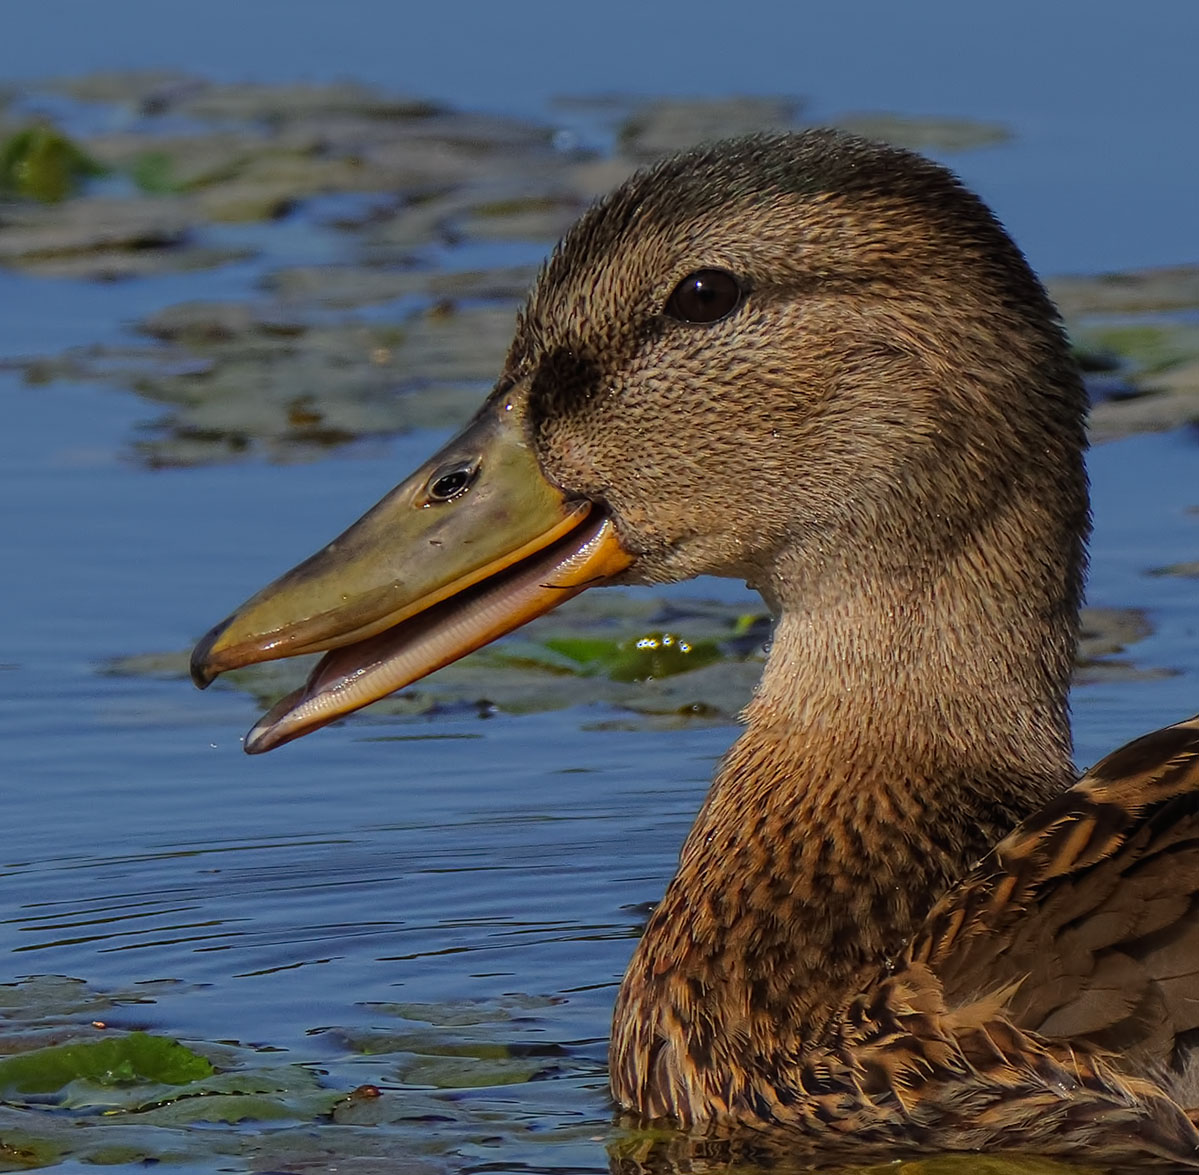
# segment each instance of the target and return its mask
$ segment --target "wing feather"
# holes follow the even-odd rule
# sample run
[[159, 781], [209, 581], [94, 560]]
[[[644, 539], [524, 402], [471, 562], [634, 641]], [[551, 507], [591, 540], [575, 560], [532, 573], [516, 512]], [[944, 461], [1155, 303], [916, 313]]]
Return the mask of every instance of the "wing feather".
[[1140, 738], [1099, 762], [1076, 785], [1014, 831], [935, 907], [907, 951], [906, 964], [925, 964], [940, 981], [947, 1006], [963, 1007], [1007, 988], [1004, 1015], [1016, 1027], [1051, 1040], [1075, 1042], [1119, 1055], [1130, 1073], [1152, 1073], [1166, 1066], [1180, 1072], [1199, 1035], [1199, 721], [1199, 716]]

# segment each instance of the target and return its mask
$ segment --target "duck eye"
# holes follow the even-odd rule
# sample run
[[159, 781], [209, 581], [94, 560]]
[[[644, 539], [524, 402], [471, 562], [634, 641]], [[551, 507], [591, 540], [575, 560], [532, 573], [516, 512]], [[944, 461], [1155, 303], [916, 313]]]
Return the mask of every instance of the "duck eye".
[[438, 471], [431, 479], [426, 490], [429, 501], [440, 502], [450, 501], [466, 491], [474, 480], [479, 468], [478, 462], [473, 462], [449, 467]]
[[665, 314], [680, 321], [695, 324], [713, 323], [727, 316], [740, 304], [744, 292], [737, 278], [729, 272], [718, 269], [701, 269], [690, 274], [677, 285], [665, 304]]

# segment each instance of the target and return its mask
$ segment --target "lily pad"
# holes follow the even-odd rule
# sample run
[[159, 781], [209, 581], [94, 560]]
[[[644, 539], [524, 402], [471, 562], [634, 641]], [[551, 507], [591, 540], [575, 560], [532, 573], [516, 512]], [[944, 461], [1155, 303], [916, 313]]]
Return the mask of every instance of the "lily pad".
[[607, 641], [597, 638], [548, 638], [544, 647], [562, 654], [575, 662], [586, 672], [598, 672], [617, 682], [646, 682], [696, 670], [723, 658], [715, 640], [694, 641], [670, 632], [652, 632], [621, 641]]
[[560, 998], [512, 993], [498, 998], [487, 1000], [449, 1000], [442, 1002], [389, 1002], [377, 1001], [362, 1005], [372, 1012], [384, 1016], [438, 1027], [457, 1028], [509, 1022], [527, 1018], [563, 1003]]
[[1194, 317], [1199, 308], [1199, 266], [1182, 266], [1086, 278], [1069, 276], [1049, 282], [1050, 291], [1069, 318], [1070, 331], [1088, 377], [1093, 406], [1090, 421], [1091, 439], [1101, 441], [1145, 431], [1160, 431], [1199, 423], [1199, 328]]
[[81, 1080], [100, 1086], [116, 1086], [150, 1082], [179, 1085], [209, 1076], [213, 1072], [210, 1062], [174, 1040], [139, 1032], [121, 1036], [61, 1045], [0, 1059], [0, 1088], [7, 1094], [44, 1094], [58, 1092], [73, 1082]]
[[832, 119], [833, 124], [852, 133], [868, 138], [880, 140], [915, 151], [951, 153], [998, 145], [1011, 139], [1011, 131], [1002, 125], [965, 119], [902, 116], [879, 112], [845, 114]]
[[537, 271], [531, 266], [514, 266], [487, 270], [445, 271], [377, 265], [341, 265], [314, 267], [294, 267], [275, 271], [265, 279], [264, 287], [282, 302], [341, 309], [358, 307], [410, 297], [423, 297], [439, 302], [462, 300], [515, 303], [530, 289]]
[[28, 207], [6, 211], [4, 231], [0, 236], [0, 263], [35, 264], [39, 259], [91, 252], [107, 248], [165, 249], [181, 246], [194, 222], [193, 210], [181, 202], [141, 199], [123, 199], [105, 196], [71, 201], [59, 207]]
[[1156, 376], [1199, 356], [1199, 324], [1131, 320], [1123, 323], [1088, 327], [1083, 330], [1083, 339], [1092, 346], [1114, 353], [1132, 362], [1140, 374], [1147, 376]]
[[[771, 622], [763, 613], [745, 613], [742, 606], [711, 601], [634, 598], [616, 590], [585, 594], [500, 641], [367, 708], [365, 715], [393, 721], [503, 712], [519, 714], [589, 706], [609, 715], [589, 723], [589, 728], [669, 728], [681, 725], [733, 723], [750, 697], [761, 673]], [[1159, 678], [1174, 672], [1168, 668], [1141, 666], [1124, 658], [1127, 648], [1151, 633], [1149, 621], [1139, 610], [1085, 608], [1075, 684]], [[299, 658], [254, 666], [222, 675], [217, 685], [246, 691], [264, 708], [302, 684], [316, 659]], [[187, 678], [187, 651], [122, 658], [106, 664], [105, 673]], [[671, 635], [673, 647], [662, 647], [663, 633]]]
[[474, 177], [475, 183], [448, 186], [400, 204], [390, 215], [379, 215], [365, 226], [361, 255], [369, 262], [397, 262], [416, 255], [431, 243], [456, 247], [472, 241], [521, 240], [539, 242], [548, 248], [574, 223], [589, 202], [571, 181], [562, 161], [552, 156], [543, 160], [527, 159], [519, 171], [504, 164]]
[[55, 359], [27, 361], [23, 366], [29, 382], [82, 378], [121, 386], [170, 409], [133, 446], [138, 459], [154, 467], [193, 465], [256, 456], [293, 461], [367, 437], [391, 434], [418, 427], [441, 428], [461, 422], [481, 400], [500, 366], [512, 333], [514, 310], [491, 304], [460, 306], [445, 301], [396, 325], [356, 321], [312, 326], [284, 308], [268, 305], [193, 303], [172, 307], [144, 321], [141, 329], [163, 342], [142, 348], [93, 347], [70, 351]]
[[1176, 671], [1168, 667], [1138, 665], [1121, 657], [1127, 647], [1148, 637], [1154, 631], [1143, 610], [1093, 607], [1083, 610], [1080, 634], [1080, 646], [1074, 678], [1075, 685], [1089, 685], [1115, 681], [1155, 680], [1174, 675]]
[[193, 133], [148, 134], [143, 130], [96, 136], [87, 147], [109, 167], [129, 173], [143, 190], [164, 193], [193, 192], [204, 215], [223, 221], [268, 220], [314, 194], [336, 192], [383, 192], [408, 199], [439, 194], [482, 179], [489, 183], [504, 175], [526, 180], [564, 163], [552, 147], [551, 131], [544, 126], [512, 119], [447, 111], [423, 100], [398, 98], [358, 85], [304, 86], [189, 84], [153, 89], [152, 109], [158, 114], [170, 109], [197, 119]]
[[44, 276], [106, 280], [209, 267], [249, 256], [251, 249], [216, 246], [204, 242], [195, 232], [196, 208], [181, 198], [83, 196], [54, 205], [28, 205], [6, 208], [0, 240], [0, 265], [18, 267]]
[[1192, 323], [1141, 321], [1133, 319], [1120, 324], [1081, 328], [1079, 336], [1084, 345], [1119, 356], [1128, 381], [1140, 394], [1106, 401], [1094, 406], [1091, 418], [1092, 436], [1100, 440], [1142, 431], [1161, 431], [1199, 422], [1199, 326]]
[[587, 1059], [573, 1055], [558, 1042], [543, 1039], [545, 1011], [562, 1004], [563, 1000], [514, 994], [490, 1001], [450, 1001], [443, 1004], [375, 1003], [366, 1006], [389, 1020], [404, 1020], [405, 1024], [380, 1026], [368, 1029], [329, 1030], [341, 1046], [364, 1055], [388, 1057], [390, 1079], [410, 1086], [439, 1089], [475, 1089], [525, 1083], [564, 1067], [592, 1073], [595, 1069]]
[[63, 133], [51, 125], [38, 123], [11, 134], [0, 142], [0, 191], [46, 203], [57, 203], [78, 190], [87, 179], [103, 173], [103, 167]]
[[88, 141], [88, 149], [111, 170], [127, 172], [141, 191], [160, 195], [177, 194], [223, 182], [238, 175], [260, 152], [269, 148], [269, 140], [263, 132], [251, 130], [224, 130], [202, 133], [150, 136], [138, 131], [120, 131], [92, 137]]
[[208, 83], [194, 75], [162, 70], [125, 70], [121, 71], [98, 71], [77, 76], [45, 79], [36, 84], [35, 89], [64, 95], [82, 102], [129, 106], [146, 113], [161, 112], [188, 92], [205, 87]]
[[1157, 576], [1177, 577], [1191, 579], [1199, 579], [1199, 560], [1193, 560], [1165, 566], [1153, 569], [1150, 574]]
[[59, 1162], [66, 1156], [68, 1148], [64, 1145], [19, 1128], [14, 1130], [6, 1130], [0, 1141], [0, 1171], [23, 1171], [50, 1166]]
[[153, 1004], [158, 995], [177, 991], [180, 985], [170, 980], [142, 983], [128, 990], [98, 991], [79, 979], [58, 975], [39, 975], [13, 983], [0, 984], [0, 1023], [4, 1030], [0, 1037], [0, 1052], [13, 1051], [4, 1046], [13, 1031], [35, 1026], [41, 1029], [48, 1025], [68, 1024], [74, 1027], [80, 1019], [96, 1019], [110, 1021], [125, 1008]]
[[1199, 307], [1199, 265], [1186, 265], [1089, 276], [1065, 276], [1049, 280], [1048, 291], [1063, 313], [1069, 317], [1143, 315]]
[[455, 227], [466, 237], [481, 240], [520, 240], [544, 242], [551, 245], [565, 234], [586, 208], [586, 201], [574, 194], [549, 192], [535, 192], [504, 199], [485, 200], [474, 205], [467, 214], [458, 220]]
[[630, 114], [619, 129], [620, 150], [629, 157], [643, 161], [652, 160], [701, 142], [761, 131], [794, 128], [801, 104], [796, 98], [736, 97], [725, 98], [665, 99], [649, 101]]
[[172, 108], [209, 121], [258, 121], [279, 122], [294, 121], [314, 115], [326, 116], [340, 114], [384, 120], [426, 117], [439, 112], [440, 106], [425, 99], [387, 95], [372, 87], [352, 82], [342, 82], [322, 85], [310, 84], [287, 85], [246, 83], [207, 83], [182, 90]]

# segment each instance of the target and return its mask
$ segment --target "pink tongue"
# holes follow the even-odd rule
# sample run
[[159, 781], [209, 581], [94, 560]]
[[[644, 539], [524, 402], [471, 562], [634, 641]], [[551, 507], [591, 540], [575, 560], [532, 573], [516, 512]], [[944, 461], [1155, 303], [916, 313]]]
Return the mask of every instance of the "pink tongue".
[[305, 686], [280, 700], [250, 731], [243, 746], [247, 753], [260, 753], [298, 738], [401, 688], [454, 661], [592, 586], [592, 580], [576, 581], [610, 523], [601, 513], [556, 543], [505, 572], [440, 603], [381, 634], [327, 653], [314, 669]]

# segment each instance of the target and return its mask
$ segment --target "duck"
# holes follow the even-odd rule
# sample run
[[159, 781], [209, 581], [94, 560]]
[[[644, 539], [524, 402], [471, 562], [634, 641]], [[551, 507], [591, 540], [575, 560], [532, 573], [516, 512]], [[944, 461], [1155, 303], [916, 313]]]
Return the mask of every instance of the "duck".
[[522, 310], [499, 378], [471, 423], [341, 535], [248, 600], [195, 646], [191, 674], [201, 688], [229, 669], [303, 653], [324, 653], [305, 685], [276, 704], [247, 735], [245, 751], [260, 754], [347, 715], [597, 585], [670, 583], [702, 574], [739, 578], [762, 595], [776, 620], [761, 679], [630, 962], [614, 1008], [610, 1060], [612, 1098], [626, 1114], [700, 1138], [769, 1137], [784, 1148], [824, 1143], [920, 1152], [1004, 1151], [1199, 1164], [1199, 716], [1167, 726], [1118, 750], [1080, 776], [1073, 765], [1068, 690], [1077, 641], [1090, 518], [1085, 463], [1087, 398], [1058, 313], [1024, 257], [987, 206], [943, 166], [911, 152], [826, 129], [706, 144], [643, 169], [584, 213], [546, 261]]

